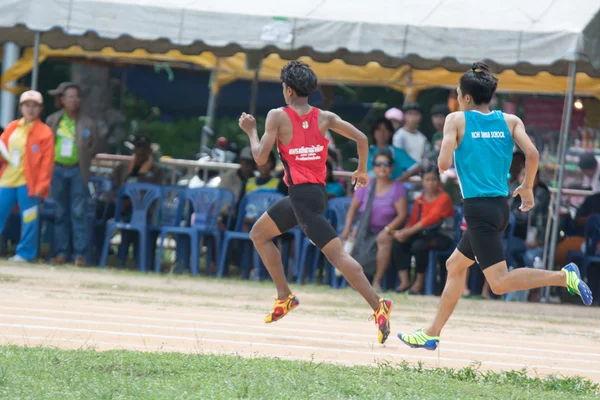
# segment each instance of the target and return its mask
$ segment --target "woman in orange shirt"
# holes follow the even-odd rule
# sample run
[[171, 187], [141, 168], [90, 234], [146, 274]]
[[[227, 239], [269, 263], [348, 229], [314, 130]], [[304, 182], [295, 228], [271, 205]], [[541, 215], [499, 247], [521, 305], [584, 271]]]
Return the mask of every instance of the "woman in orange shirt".
[[[400, 285], [396, 291], [403, 292], [408, 291], [412, 294], [422, 294], [424, 287], [424, 275], [428, 262], [428, 254], [431, 249], [445, 250], [453, 244], [453, 238], [441, 230], [441, 225], [445, 218], [454, 217], [453, 204], [451, 198], [442, 188], [437, 166], [433, 166], [426, 169], [422, 175], [424, 193], [417, 198], [413, 206], [411, 216], [405, 228], [398, 231], [393, 235], [400, 244], [399, 249], [396, 254], [399, 266]], [[409, 276], [412, 255], [416, 261], [416, 278], [412, 286]]]
[[35, 257], [38, 249], [37, 233], [38, 229], [38, 211], [40, 199], [48, 197], [54, 161], [54, 136], [49, 127], [40, 121], [39, 117], [43, 107], [43, 98], [39, 92], [30, 90], [23, 93], [20, 98], [20, 108], [23, 118], [12, 122], [8, 125], [0, 137], [0, 232], [2, 232], [5, 224], [13, 208], [18, 204], [22, 219], [21, 239], [17, 249], [17, 254], [9, 261], [18, 262], [32, 261]]

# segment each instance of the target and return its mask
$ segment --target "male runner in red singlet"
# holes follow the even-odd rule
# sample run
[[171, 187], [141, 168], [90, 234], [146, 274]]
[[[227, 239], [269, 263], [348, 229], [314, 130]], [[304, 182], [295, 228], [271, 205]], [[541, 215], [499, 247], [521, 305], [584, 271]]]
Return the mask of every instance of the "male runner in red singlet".
[[285, 172], [284, 181], [289, 187], [289, 196], [276, 203], [260, 217], [251, 230], [250, 236], [276, 286], [278, 294], [273, 311], [264, 318], [266, 323], [277, 321], [300, 304], [289, 288], [284, 274], [281, 254], [271, 239], [299, 225], [308, 238], [323, 252], [332, 265], [342, 272], [346, 279], [365, 299], [374, 311], [375, 322], [378, 328], [378, 343], [384, 343], [390, 332], [389, 320], [393, 302], [388, 299], [380, 299], [366, 277], [360, 264], [346, 252], [336, 232], [324, 216], [327, 203], [325, 184], [328, 141], [324, 136], [327, 131], [332, 130], [356, 142], [358, 147], [359, 166], [352, 176], [353, 182], [360, 186], [368, 185], [368, 178], [366, 164], [368, 156], [368, 139], [363, 133], [331, 112], [322, 111], [308, 104], [308, 95], [317, 89], [317, 77], [307, 64], [295, 61], [284, 66], [281, 72], [283, 92], [287, 107], [271, 110], [267, 116], [264, 135], [259, 139], [254, 117], [245, 113], [240, 117], [239, 125], [248, 134], [254, 159], [260, 165], [265, 163], [276, 142]]

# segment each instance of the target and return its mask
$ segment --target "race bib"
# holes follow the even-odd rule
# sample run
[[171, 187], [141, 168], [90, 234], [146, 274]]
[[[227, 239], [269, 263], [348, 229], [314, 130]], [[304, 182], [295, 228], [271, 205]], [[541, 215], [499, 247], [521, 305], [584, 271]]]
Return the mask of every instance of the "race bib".
[[60, 151], [60, 156], [63, 157], [71, 157], [73, 153], [73, 140], [70, 138], [63, 137], [61, 142]]

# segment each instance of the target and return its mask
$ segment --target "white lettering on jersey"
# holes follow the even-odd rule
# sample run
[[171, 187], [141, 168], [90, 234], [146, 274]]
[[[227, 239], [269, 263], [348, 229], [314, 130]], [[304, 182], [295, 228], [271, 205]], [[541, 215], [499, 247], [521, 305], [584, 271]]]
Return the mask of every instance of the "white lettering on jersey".
[[471, 131], [471, 137], [475, 139], [483, 138], [486, 139], [504, 139], [505, 137], [505, 132], [503, 131], [481, 132], [477, 131], [473, 131], [472, 133]]
[[322, 159], [320, 154], [324, 150], [324, 146], [320, 145], [315, 146], [295, 148], [291, 148], [288, 152], [290, 156], [297, 156], [294, 158], [298, 161], [309, 161]]

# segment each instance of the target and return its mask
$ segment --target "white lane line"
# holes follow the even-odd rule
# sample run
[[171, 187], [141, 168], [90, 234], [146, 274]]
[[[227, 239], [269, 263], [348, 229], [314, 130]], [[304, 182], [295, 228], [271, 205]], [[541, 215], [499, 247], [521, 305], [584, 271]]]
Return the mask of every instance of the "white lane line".
[[[184, 323], [204, 325], [230, 327], [244, 329], [255, 329], [273, 331], [273, 330], [297, 333], [301, 332], [328, 335], [332, 333], [330, 331], [288, 328], [273, 326], [255, 326], [251, 325], [219, 322], [214, 322], [202, 320], [179, 319], [133, 316], [126, 316], [117, 314], [97, 313], [43, 309], [0, 306], [0, 309], [19, 311], [28, 311], [43, 312], [62, 315], [85, 316], [92, 316], [100, 318], [123, 318], [157, 322], [176, 323]], [[464, 348], [455, 350], [446, 348], [446, 345], [450, 345], [464, 347], [483, 347], [497, 349], [521, 351], [533, 351], [541, 353], [571, 355], [575, 354], [587, 357], [600, 357], [600, 354], [594, 353], [553, 350], [542, 349], [530, 347], [484, 344], [473, 342], [465, 342], [449, 341], [443, 340], [443, 350], [448, 351], [465, 352]], [[362, 345], [366, 343], [360, 342], [337, 339], [335, 341], [318, 338], [311, 338], [315, 340], [336, 343], [358, 344]], [[342, 333], [341, 336], [348, 336], [372, 339], [373, 335], [349, 333]], [[123, 325], [128, 326], [144, 327], [160, 329], [167, 328], [163, 326], [147, 325]], [[523, 356], [519, 354], [476, 352], [468, 351], [477, 354], [491, 354]], [[22, 318], [27, 316], [8, 314], [0, 314], [0, 316], [7, 317]], [[215, 333], [237, 333], [233, 331], [225, 331], [211, 330]], [[309, 337], [304, 336], [300, 337], [294, 336], [285, 335], [289, 338], [307, 339]], [[86, 319], [79, 319], [78, 322], [83, 322], [98, 323]], [[244, 331], [243, 334], [248, 335], [261, 336]], [[50, 319], [53, 321], [70, 321], [63, 319]], [[558, 360], [570, 360], [572, 359], [552, 358]], [[591, 347], [580, 346], [589, 350]], [[206, 332], [212, 332], [208, 329], [205, 329]], [[540, 357], [533, 354], [532, 357]]]
[[[343, 349], [334, 349], [316, 346], [266, 343], [232, 340], [200, 338], [192, 338], [184, 336], [167, 335], [147, 334], [78, 328], [67, 328], [52, 326], [29, 325], [0, 323], [1, 326], [37, 330], [45, 330], [69, 332], [92, 333], [121, 336], [136, 337], [142, 339], [146, 338], [173, 339], [188, 341], [226, 344], [242, 345], [260, 347], [272, 347], [280, 349], [282, 347], [301, 350], [309, 350], [321, 352], [332, 352], [373, 356], [373, 357], [382, 356], [384, 354], [366, 351]], [[437, 361], [460, 362], [471, 364], [475, 362], [479, 362], [483, 365], [491, 365], [524, 368], [553, 370], [556, 371], [565, 371], [598, 374], [600, 370], [590, 370], [567, 367], [559, 367], [543, 365], [501, 362], [495, 361], [482, 361], [471, 359], [464, 359], [444, 357], [422, 356], [414, 356], [402, 354], [393, 355], [387, 353], [387, 357], [404, 359], [406, 358]]]
[[[334, 345], [358, 346], [362, 347], [366, 345], [374, 346], [376, 344], [355, 341], [306, 336], [295, 336], [291, 335], [281, 336], [254, 332], [230, 330], [200, 328], [194, 327], [174, 327], [159, 325], [140, 324], [78, 319], [70, 320], [59, 318], [36, 316], [17, 316], [9, 314], [0, 314], [1, 318], [11, 317], [14, 319], [36, 320], [50, 322], [60, 322], [106, 326], [126, 327], [143, 330], [142, 332], [130, 332], [144, 336], [146, 329], [155, 330], [167, 330], [179, 332], [231, 335], [260, 338], [275, 341], [285, 339], [295, 340], [301, 342], [317, 342], [328, 343]], [[444, 347], [440, 350], [445, 353], [452, 353], [471, 354], [485, 356], [498, 356], [510, 358], [518, 358], [530, 360], [557, 362], [600, 364], [600, 361], [596, 361], [585, 359], [550, 357], [512, 353], [494, 352], [453, 349]], [[376, 347], [377, 349], [394, 350], [398, 351], [407, 349], [403, 346], [389, 345], [385, 347]]]

